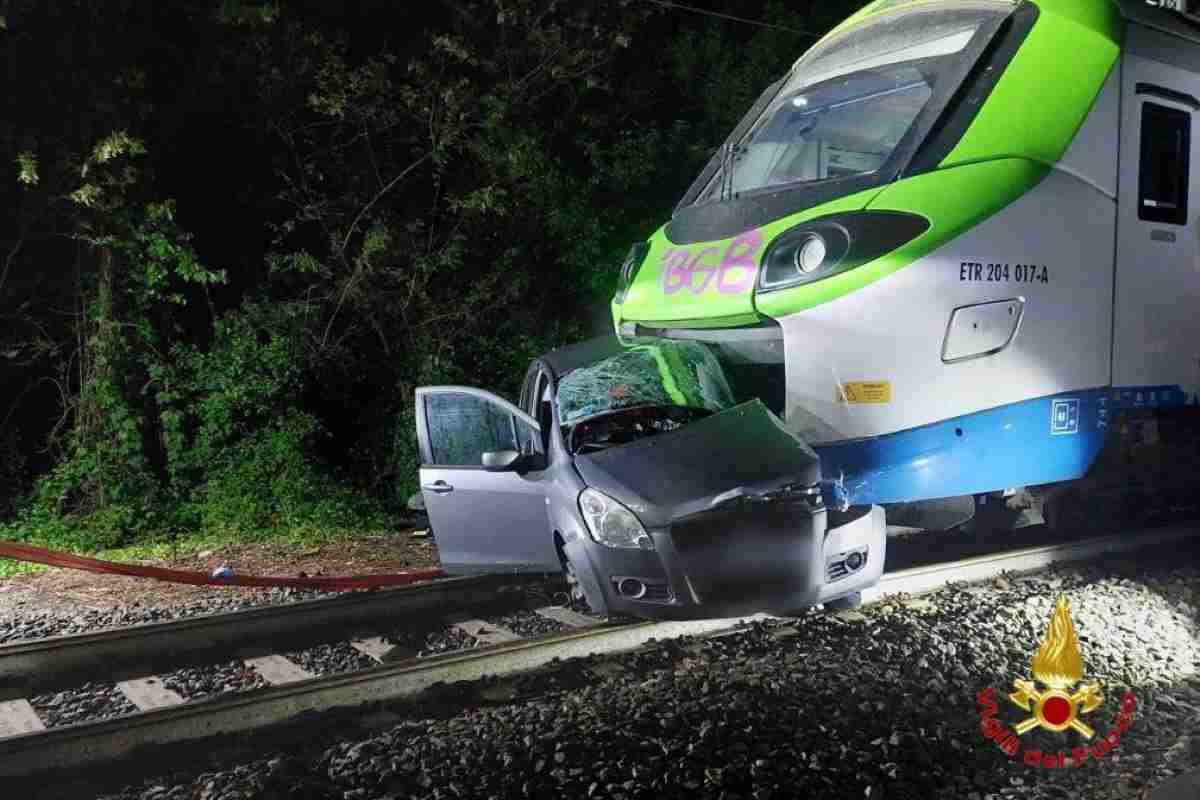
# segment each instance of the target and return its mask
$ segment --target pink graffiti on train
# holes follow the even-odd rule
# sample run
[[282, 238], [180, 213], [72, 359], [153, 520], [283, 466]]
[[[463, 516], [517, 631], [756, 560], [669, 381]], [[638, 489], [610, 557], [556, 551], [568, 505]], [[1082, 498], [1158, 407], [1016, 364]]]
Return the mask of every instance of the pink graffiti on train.
[[710, 290], [722, 294], [740, 294], [753, 288], [757, 267], [757, 257], [765, 239], [759, 230], [755, 229], [735, 237], [724, 249], [709, 246], [695, 250], [671, 247], [664, 252], [660, 261], [661, 285], [664, 293], [670, 295], [685, 289], [698, 296]]

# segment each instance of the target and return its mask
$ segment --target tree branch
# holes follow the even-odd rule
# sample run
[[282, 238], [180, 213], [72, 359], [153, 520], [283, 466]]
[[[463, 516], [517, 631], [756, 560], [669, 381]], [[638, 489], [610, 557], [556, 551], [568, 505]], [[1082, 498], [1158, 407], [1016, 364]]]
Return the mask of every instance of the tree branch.
[[355, 218], [348, 230], [340, 248], [340, 253], [344, 253], [350, 239], [359, 221], [373, 205], [401, 180], [432, 157], [432, 152], [428, 152], [416, 161], [403, 170], [383, 187], [363, 208]]

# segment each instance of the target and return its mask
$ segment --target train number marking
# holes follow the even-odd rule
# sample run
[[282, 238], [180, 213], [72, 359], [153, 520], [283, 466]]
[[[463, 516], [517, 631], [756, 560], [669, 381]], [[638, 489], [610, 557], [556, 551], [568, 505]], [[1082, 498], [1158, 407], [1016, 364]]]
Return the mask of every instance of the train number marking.
[[1049, 283], [1048, 267], [1044, 265], [971, 262], [960, 262], [960, 282], [992, 282], [1037, 283], [1045, 284]]

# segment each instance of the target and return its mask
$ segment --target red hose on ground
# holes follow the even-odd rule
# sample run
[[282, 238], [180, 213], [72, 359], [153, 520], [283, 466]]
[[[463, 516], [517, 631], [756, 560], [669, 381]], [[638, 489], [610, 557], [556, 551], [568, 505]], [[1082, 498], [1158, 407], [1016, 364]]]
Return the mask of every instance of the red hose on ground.
[[445, 576], [439, 568], [428, 568], [399, 573], [336, 577], [300, 577], [294, 578], [233, 575], [229, 577], [212, 577], [206, 573], [117, 563], [55, 551], [40, 547], [12, 541], [0, 541], [0, 557], [71, 569], [154, 579], [162, 581], [195, 585], [296, 588], [341, 591], [404, 585]]

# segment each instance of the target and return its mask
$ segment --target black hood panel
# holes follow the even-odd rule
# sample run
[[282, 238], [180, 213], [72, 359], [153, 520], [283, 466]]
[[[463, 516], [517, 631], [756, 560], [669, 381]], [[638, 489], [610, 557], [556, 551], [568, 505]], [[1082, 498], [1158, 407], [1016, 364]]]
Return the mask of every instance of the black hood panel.
[[595, 453], [575, 457], [575, 465], [586, 483], [630, 507], [647, 527], [662, 527], [679, 518], [711, 508], [739, 493], [755, 494], [789, 484], [816, 485], [820, 479], [818, 456], [758, 400], [753, 400], [693, 422], [680, 429]]

